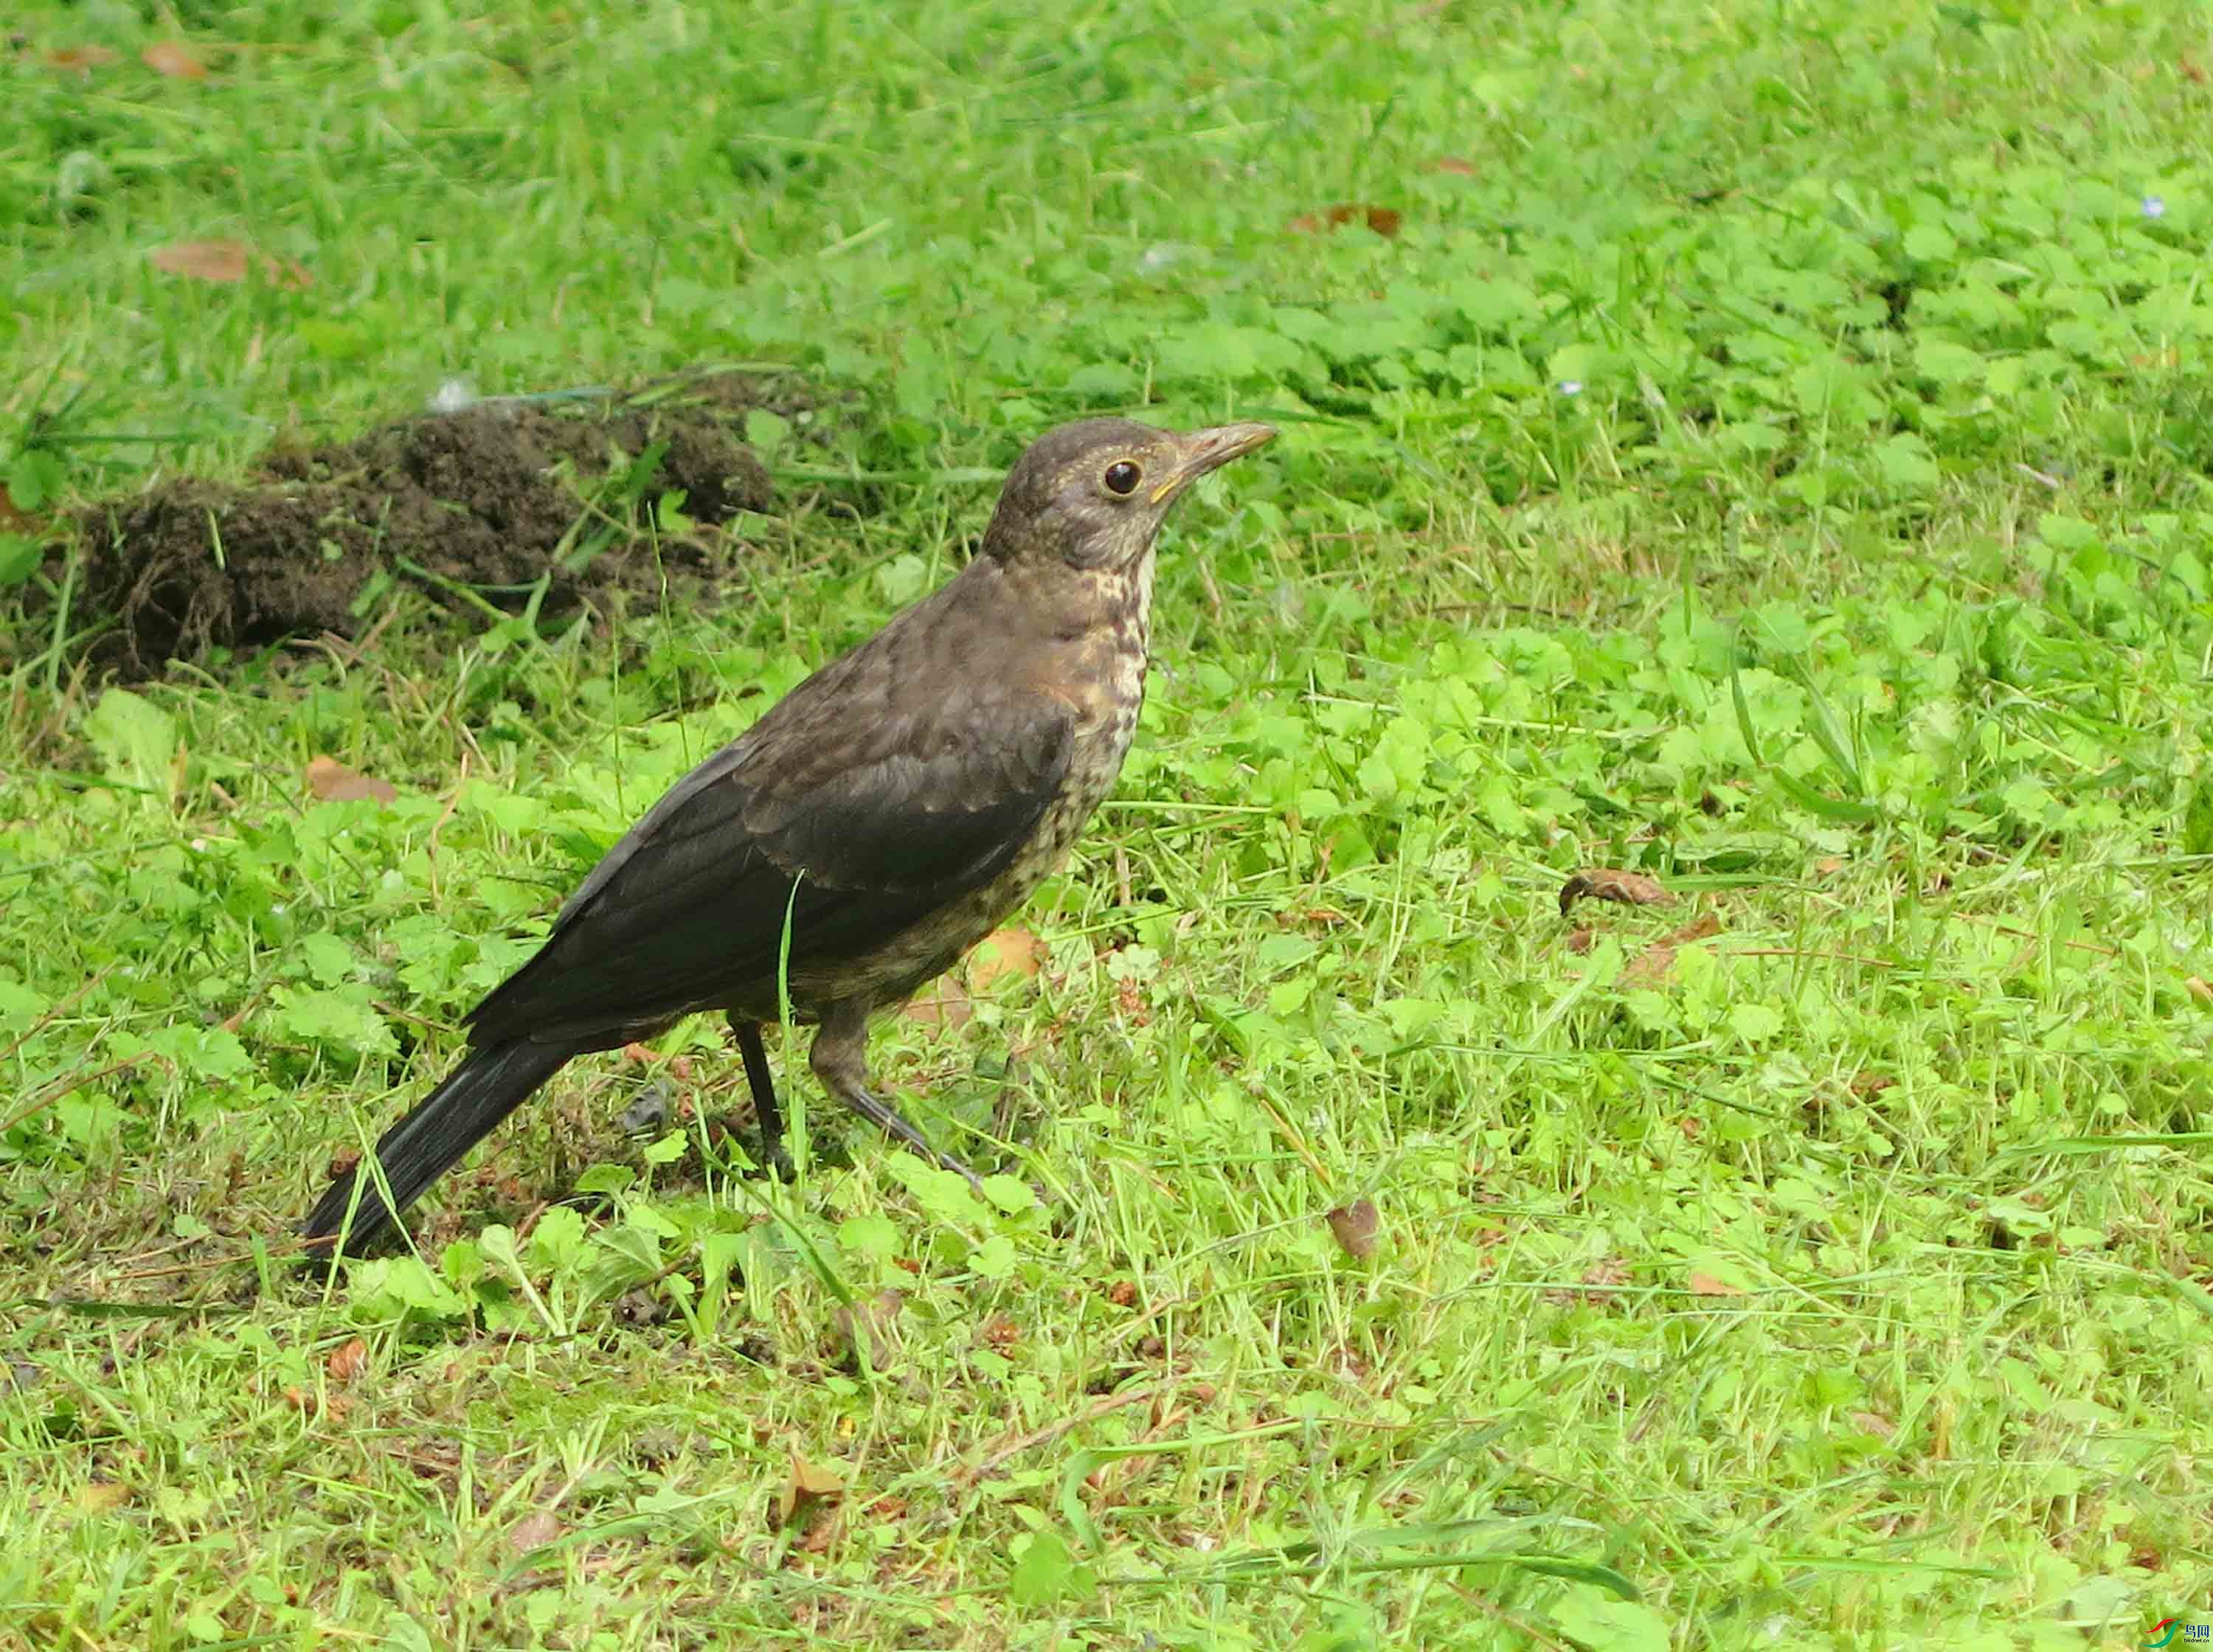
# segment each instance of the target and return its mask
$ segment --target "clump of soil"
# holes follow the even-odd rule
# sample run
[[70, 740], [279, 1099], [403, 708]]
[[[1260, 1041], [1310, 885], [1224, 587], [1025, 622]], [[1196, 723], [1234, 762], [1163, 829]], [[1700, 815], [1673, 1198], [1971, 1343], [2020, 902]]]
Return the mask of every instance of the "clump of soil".
[[[90, 504], [77, 515], [88, 550], [85, 601], [119, 625], [96, 644], [101, 661], [130, 678], [152, 676], [170, 659], [267, 643], [293, 633], [354, 631], [363, 588], [380, 571], [415, 582], [442, 600], [454, 583], [474, 588], [489, 601], [519, 608], [537, 581], [549, 580], [540, 612], [555, 613], [598, 588], [658, 579], [668, 568], [706, 570], [710, 552], [699, 538], [663, 538], [654, 562], [637, 537], [621, 533], [592, 555], [593, 530], [605, 524], [590, 505], [602, 482], [658, 446], [657, 473], [627, 491], [648, 500], [681, 489], [684, 515], [704, 527], [775, 504], [770, 475], [743, 439], [746, 414], [756, 407], [796, 418], [817, 405], [796, 379], [722, 373], [621, 398], [488, 401], [393, 423], [342, 445], [274, 452], [241, 484], [177, 478], [137, 496]], [[623, 505], [602, 502], [601, 511], [619, 520]]]

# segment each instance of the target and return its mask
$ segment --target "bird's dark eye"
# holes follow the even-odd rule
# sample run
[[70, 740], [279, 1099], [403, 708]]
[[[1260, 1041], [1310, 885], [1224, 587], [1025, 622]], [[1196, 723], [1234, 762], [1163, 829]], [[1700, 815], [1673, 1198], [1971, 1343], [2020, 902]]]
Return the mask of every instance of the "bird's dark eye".
[[1125, 460], [1114, 462], [1106, 469], [1103, 478], [1104, 485], [1112, 492], [1119, 496], [1126, 496], [1133, 492], [1140, 484], [1143, 473], [1139, 464]]

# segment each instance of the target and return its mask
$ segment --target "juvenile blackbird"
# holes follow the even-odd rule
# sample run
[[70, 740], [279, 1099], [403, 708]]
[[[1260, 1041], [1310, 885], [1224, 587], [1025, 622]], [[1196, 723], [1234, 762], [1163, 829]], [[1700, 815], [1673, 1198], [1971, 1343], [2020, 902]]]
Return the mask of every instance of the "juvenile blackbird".
[[864, 1051], [869, 1016], [904, 1001], [991, 931], [1054, 869], [1118, 777], [1138, 719], [1146, 670], [1155, 535], [1174, 501], [1196, 479], [1271, 440], [1271, 427], [1246, 423], [1180, 435], [1113, 418], [1057, 428], [1033, 443], [1012, 468], [978, 553], [960, 575], [794, 689], [746, 733], [680, 780], [600, 862], [562, 908], [540, 949], [468, 1015], [470, 1054], [376, 1144], [383, 1188], [369, 1162], [327, 1189], [304, 1226], [316, 1252], [359, 1251], [397, 1224], [397, 1215], [572, 1057], [654, 1037], [690, 1013], [721, 1010], [735, 1032], [759, 1121], [763, 1163], [789, 1168], [761, 1027], [778, 1017], [780, 966], [796, 1019], [818, 1024], [809, 1064], [832, 1095], [925, 1156], [972, 1177], [869, 1088]]

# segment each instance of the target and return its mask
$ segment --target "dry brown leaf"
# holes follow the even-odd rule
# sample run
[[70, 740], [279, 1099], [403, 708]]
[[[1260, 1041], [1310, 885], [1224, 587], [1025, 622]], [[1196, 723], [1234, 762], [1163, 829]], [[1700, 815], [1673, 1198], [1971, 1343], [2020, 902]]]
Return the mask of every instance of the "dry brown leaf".
[[1625, 986], [1654, 986], [1670, 977], [1679, 947], [1711, 937], [1722, 929], [1718, 918], [1709, 912], [1673, 931], [1631, 960], [1624, 969], [1619, 982]]
[[341, 1385], [349, 1385], [359, 1375], [366, 1363], [368, 1351], [364, 1339], [357, 1337], [349, 1340], [330, 1354], [326, 1361], [326, 1371], [332, 1381]]
[[2213, 1002], [2213, 984], [2200, 977], [2192, 976], [2186, 979], [2186, 987], [2192, 996], [2204, 1002]]
[[[155, 267], [168, 273], [207, 283], [226, 284], [242, 282], [257, 261], [257, 256], [244, 242], [225, 237], [208, 240], [171, 243], [153, 250], [148, 256]], [[302, 290], [312, 284], [311, 277], [296, 260], [264, 254], [258, 255], [258, 265], [263, 277], [275, 285]]]
[[1472, 162], [1461, 156], [1448, 155], [1438, 157], [1427, 163], [1425, 169], [1432, 173], [1472, 177], [1480, 175], [1479, 168]]
[[4, 482], [0, 482], [0, 531], [25, 533], [35, 532], [40, 527], [39, 520], [15, 505]]
[[980, 1340], [996, 1352], [1003, 1356], [1011, 1354], [1020, 1341], [1020, 1328], [1010, 1316], [1003, 1314], [995, 1315], [985, 1322], [979, 1332]]
[[155, 249], [149, 254], [150, 261], [162, 271], [207, 282], [223, 283], [242, 282], [248, 268], [250, 251], [243, 242], [232, 240], [211, 240], [172, 243]]
[[207, 69], [186, 46], [176, 41], [159, 41], [149, 45], [141, 52], [141, 60], [148, 68], [166, 77], [198, 81], [206, 78]]
[[1363, 223], [1372, 232], [1383, 238], [1395, 238], [1402, 226], [1402, 215], [1396, 210], [1370, 204], [1338, 203], [1320, 212], [1300, 215], [1289, 221], [1286, 229], [1294, 233], [1308, 235], [1326, 234], [1351, 223]]
[[106, 1514], [123, 1506], [129, 1500], [129, 1488], [123, 1484], [106, 1481], [91, 1481], [83, 1487], [74, 1500], [78, 1513], [91, 1515]]
[[1835, 856], [1825, 856], [1814, 862], [1813, 869], [1819, 876], [1831, 876], [1843, 870], [1846, 863], [1842, 858]]
[[1687, 1286], [1692, 1295], [1708, 1297], [1732, 1297], [1745, 1295], [1743, 1289], [1710, 1273], [1694, 1269], [1687, 1276]]
[[1586, 925], [1571, 931], [1565, 942], [1565, 948], [1570, 954], [1578, 955], [1588, 954], [1594, 943], [1595, 933], [1592, 927]]
[[794, 1449], [790, 1454], [790, 1472], [777, 1496], [778, 1524], [789, 1524], [796, 1515], [805, 1512], [815, 1504], [841, 1499], [846, 1488], [842, 1472], [834, 1467], [813, 1464]]
[[796, 1546], [800, 1552], [814, 1555], [825, 1554], [832, 1545], [839, 1526], [838, 1511], [835, 1505], [827, 1503], [818, 1506], [808, 1518], [804, 1533]]
[[555, 1540], [563, 1534], [564, 1528], [556, 1515], [550, 1511], [542, 1509], [533, 1512], [516, 1523], [509, 1534], [509, 1548], [517, 1556], [527, 1554]]
[[1342, 1248], [1355, 1259], [1365, 1260], [1375, 1253], [1380, 1232], [1380, 1217], [1374, 1202], [1363, 1197], [1349, 1204], [1333, 1208], [1326, 1213], [1326, 1220], [1332, 1233]]
[[841, 1356], [857, 1357], [861, 1338], [866, 1338], [869, 1365], [877, 1371], [888, 1370], [898, 1352], [897, 1327], [906, 1295], [897, 1288], [887, 1288], [866, 1302], [838, 1308], [831, 1317], [835, 1338]]
[[370, 798], [385, 806], [397, 800], [397, 789], [387, 781], [360, 772], [326, 755], [318, 755], [309, 761], [305, 776], [308, 789], [316, 799], [326, 801], [351, 801]]
[[1545, 1292], [1548, 1300], [1562, 1305], [1585, 1304], [1604, 1306], [1614, 1302], [1613, 1289], [1625, 1284], [1631, 1277], [1627, 1264], [1612, 1254], [1599, 1259], [1582, 1276], [1578, 1288], [1554, 1288]]
[[1566, 917], [1577, 899], [1584, 897], [1637, 905], [1673, 905], [1677, 898], [1651, 875], [1615, 869], [1586, 869], [1571, 875], [1563, 885], [1559, 897], [1560, 915]]
[[319, 1413], [333, 1423], [342, 1423], [351, 1408], [352, 1401], [344, 1395], [331, 1394], [320, 1402], [314, 1394], [298, 1386], [289, 1386], [283, 1390], [282, 1397], [284, 1402], [304, 1416], [314, 1417]]
[[119, 60], [117, 52], [99, 45], [56, 49], [48, 52], [46, 58], [47, 64], [57, 70], [76, 73], [88, 80], [93, 69], [113, 64]]
[[950, 1029], [962, 1027], [974, 1018], [973, 1002], [968, 991], [956, 978], [945, 975], [924, 988], [908, 1002], [902, 1012], [905, 1018], [919, 1025]]
[[967, 972], [969, 986], [977, 992], [990, 989], [996, 981], [1033, 978], [1040, 971], [1044, 953], [1043, 944], [1034, 935], [1017, 928], [1006, 928], [995, 930], [978, 942], [971, 957]]
[[1134, 1282], [1125, 1279], [1117, 1281], [1108, 1289], [1107, 1298], [1112, 1305], [1119, 1308], [1128, 1308], [1135, 1305], [1137, 1300], [1137, 1291]]

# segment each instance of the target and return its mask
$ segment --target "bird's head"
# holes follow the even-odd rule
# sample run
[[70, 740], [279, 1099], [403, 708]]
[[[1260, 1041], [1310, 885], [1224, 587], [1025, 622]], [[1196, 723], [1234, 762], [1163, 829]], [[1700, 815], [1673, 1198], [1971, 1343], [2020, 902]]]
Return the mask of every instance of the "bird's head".
[[983, 545], [983, 555], [1007, 563], [1055, 563], [1076, 570], [1118, 571], [1143, 558], [1175, 499], [1198, 478], [1262, 446], [1277, 434], [1268, 424], [1246, 423], [1179, 433], [1111, 417], [1073, 423], [1057, 428], [1033, 442], [1010, 470]]

